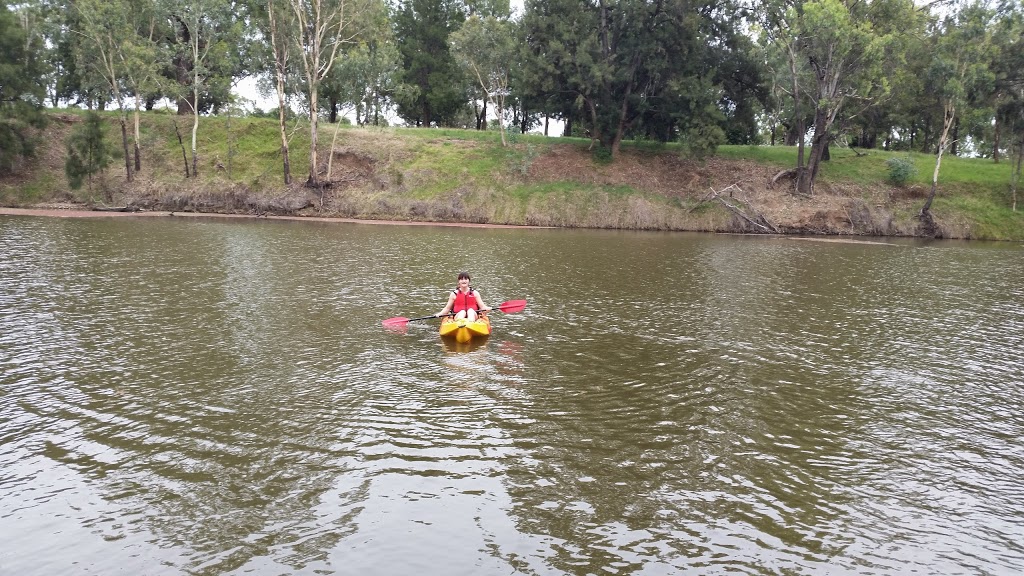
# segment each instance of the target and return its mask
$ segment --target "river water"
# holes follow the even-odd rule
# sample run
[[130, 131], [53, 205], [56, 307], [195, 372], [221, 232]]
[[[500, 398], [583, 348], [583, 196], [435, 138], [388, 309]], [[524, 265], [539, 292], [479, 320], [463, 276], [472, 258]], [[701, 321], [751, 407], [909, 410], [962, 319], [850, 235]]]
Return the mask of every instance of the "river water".
[[[0, 574], [193, 574], [486, 575], [693, 574], [1017, 574], [1024, 555], [1024, 246], [898, 240], [846, 243], [779, 238], [597, 231], [470, 229], [182, 218], [60, 219], [0, 215]], [[524, 312], [495, 315], [491, 338], [460, 349], [439, 340], [436, 321], [412, 322], [404, 333], [382, 329], [385, 318], [423, 316], [440, 310], [459, 270], [469, 270], [488, 304], [527, 298]]]

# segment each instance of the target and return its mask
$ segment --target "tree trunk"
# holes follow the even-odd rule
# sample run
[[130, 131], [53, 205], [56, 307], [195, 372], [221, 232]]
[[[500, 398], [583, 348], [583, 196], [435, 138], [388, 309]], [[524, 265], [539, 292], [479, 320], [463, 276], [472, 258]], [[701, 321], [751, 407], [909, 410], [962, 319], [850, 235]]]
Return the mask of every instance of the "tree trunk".
[[127, 130], [127, 121], [122, 111], [120, 119], [120, 124], [125, 165], [126, 169], [126, 178], [128, 182], [133, 182], [133, 175], [129, 149]]
[[135, 106], [133, 122], [134, 134], [133, 142], [134, 150], [134, 169], [137, 174], [141, 169], [141, 154], [139, 142], [140, 142], [140, 107], [142, 103], [140, 96], [136, 93], [135, 101], [136, 105]]
[[946, 146], [949, 133], [955, 119], [955, 109], [952, 103], [946, 103], [944, 110], [943, 130], [940, 136], [936, 160], [936, 164], [933, 173], [932, 184], [930, 192], [925, 204], [921, 209], [919, 215], [929, 228], [934, 228], [934, 223], [930, 211], [932, 204], [937, 192], [937, 184], [943, 152]]
[[[192, 157], [192, 171], [193, 177], [198, 177], [198, 172], [197, 138], [199, 123], [199, 115], [198, 110], [193, 110], [193, 121], [191, 147]], [[197, 100], [198, 98], [198, 87], [197, 83], [194, 87], [193, 97]]]
[[314, 84], [310, 90], [309, 106], [310, 122], [310, 147], [309, 176], [306, 185], [310, 187], [315, 187], [319, 185], [319, 180], [317, 172], [318, 123], [317, 104], [317, 88]]
[[954, 123], [953, 132], [953, 136], [950, 148], [950, 153], [954, 156], [958, 156], [959, 148], [959, 118]]
[[1016, 213], [1017, 207], [1017, 191], [1021, 178], [1022, 168], [1022, 164], [1024, 164], [1024, 137], [1022, 140], [1018, 142], [1016, 149], [1015, 165], [1011, 177], [1012, 210]]
[[795, 40], [789, 43], [787, 53], [790, 70], [794, 103], [794, 124], [796, 132], [798, 150], [796, 172], [796, 190], [802, 193], [811, 194], [813, 183], [809, 181], [807, 172], [804, 167], [804, 158], [805, 152], [804, 143], [806, 128], [800, 104], [800, 88], [796, 66], [797, 54]]
[[814, 183], [818, 175], [827, 147], [828, 140], [827, 111], [819, 108], [816, 112], [815, 117], [815, 131], [810, 153], [810, 157], [808, 161], [807, 168], [802, 175], [803, 177], [799, 182], [798, 190], [802, 193], [813, 195], [813, 189]]
[[420, 122], [420, 126], [425, 128], [430, 127], [431, 121], [431, 115], [430, 106], [428, 102], [424, 101], [422, 106]]
[[997, 112], [994, 119], [994, 128], [993, 157], [994, 163], [998, 164], [1000, 159], [1000, 153], [999, 149], [1000, 145], [1000, 128], [999, 115]]
[[276, 90], [278, 98], [278, 115], [281, 140], [281, 150], [283, 161], [283, 172], [284, 182], [286, 186], [291, 184], [289, 150], [286, 126], [286, 108], [285, 77], [287, 68], [288, 54], [287, 46], [279, 47], [277, 40], [277, 24], [273, 0], [268, 0], [268, 9], [271, 38], [271, 43], [275, 60]]
[[190, 177], [190, 170], [188, 162], [187, 154], [183, 143], [183, 139], [177, 123], [176, 119], [172, 119], [172, 120], [182, 153], [185, 173], [185, 177], [188, 178]]

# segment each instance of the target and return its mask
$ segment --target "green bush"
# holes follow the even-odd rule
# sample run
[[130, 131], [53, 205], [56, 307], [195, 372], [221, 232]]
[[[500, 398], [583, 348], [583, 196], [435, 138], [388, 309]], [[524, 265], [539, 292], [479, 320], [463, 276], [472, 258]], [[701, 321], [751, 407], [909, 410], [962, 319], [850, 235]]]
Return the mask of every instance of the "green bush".
[[596, 164], [603, 165], [611, 164], [613, 157], [611, 148], [601, 145], [600, 145], [592, 149], [592, 156], [593, 160]]
[[888, 180], [893, 184], [897, 186], [903, 186], [913, 179], [917, 171], [916, 167], [911, 158], [907, 157], [894, 157], [886, 161], [888, 168]]

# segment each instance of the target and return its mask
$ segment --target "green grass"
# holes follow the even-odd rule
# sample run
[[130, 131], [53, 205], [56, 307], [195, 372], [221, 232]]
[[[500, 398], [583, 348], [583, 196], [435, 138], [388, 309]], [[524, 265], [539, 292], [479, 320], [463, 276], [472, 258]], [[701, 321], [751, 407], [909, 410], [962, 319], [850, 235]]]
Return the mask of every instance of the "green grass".
[[[930, 185], [936, 161], [935, 155], [917, 152], [851, 149], [832, 147], [830, 151], [831, 159], [822, 164], [820, 176], [830, 181], [843, 181], [859, 183], [871, 183], [886, 182], [888, 175], [887, 160], [896, 157], [910, 157], [918, 171], [912, 180], [913, 184]], [[994, 163], [991, 159], [977, 158], [965, 158], [944, 153], [939, 176], [939, 184], [970, 184], [996, 188], [1009, 182], [1010, 162]], [[796, 147], [776, 146], [719, 146], [716, 156], [736, 160], [749, 160], [783, 169], [795, 167], [798, 151]], [[805, 151], [805, 163], [810, 154], [809, 147]]]
[[763, 164], [783, 168], [795, 166], [798, 150], [794, 147], [775, 146], [777, 147], [763, 146], [728, 145], [719, 147], [716, 152], [716, 156], [723, 158], [735, 160], [749, 160]]

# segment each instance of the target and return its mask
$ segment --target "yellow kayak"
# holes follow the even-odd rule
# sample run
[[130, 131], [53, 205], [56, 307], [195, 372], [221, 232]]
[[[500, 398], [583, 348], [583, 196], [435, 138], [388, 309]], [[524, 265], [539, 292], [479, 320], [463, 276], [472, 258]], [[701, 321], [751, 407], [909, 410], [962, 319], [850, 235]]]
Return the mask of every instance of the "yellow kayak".
[[487, 316], [482, 316], [472, 321], [465, 319], [456, 319], [449, 317], [444, 318], [440, 326], [439, 333], [441, 337], [453, 338], [460, 343], [465, 343], [470, 341], [475, 338], [483, 338], [489, 335], [491, 330], [490, 321]]

